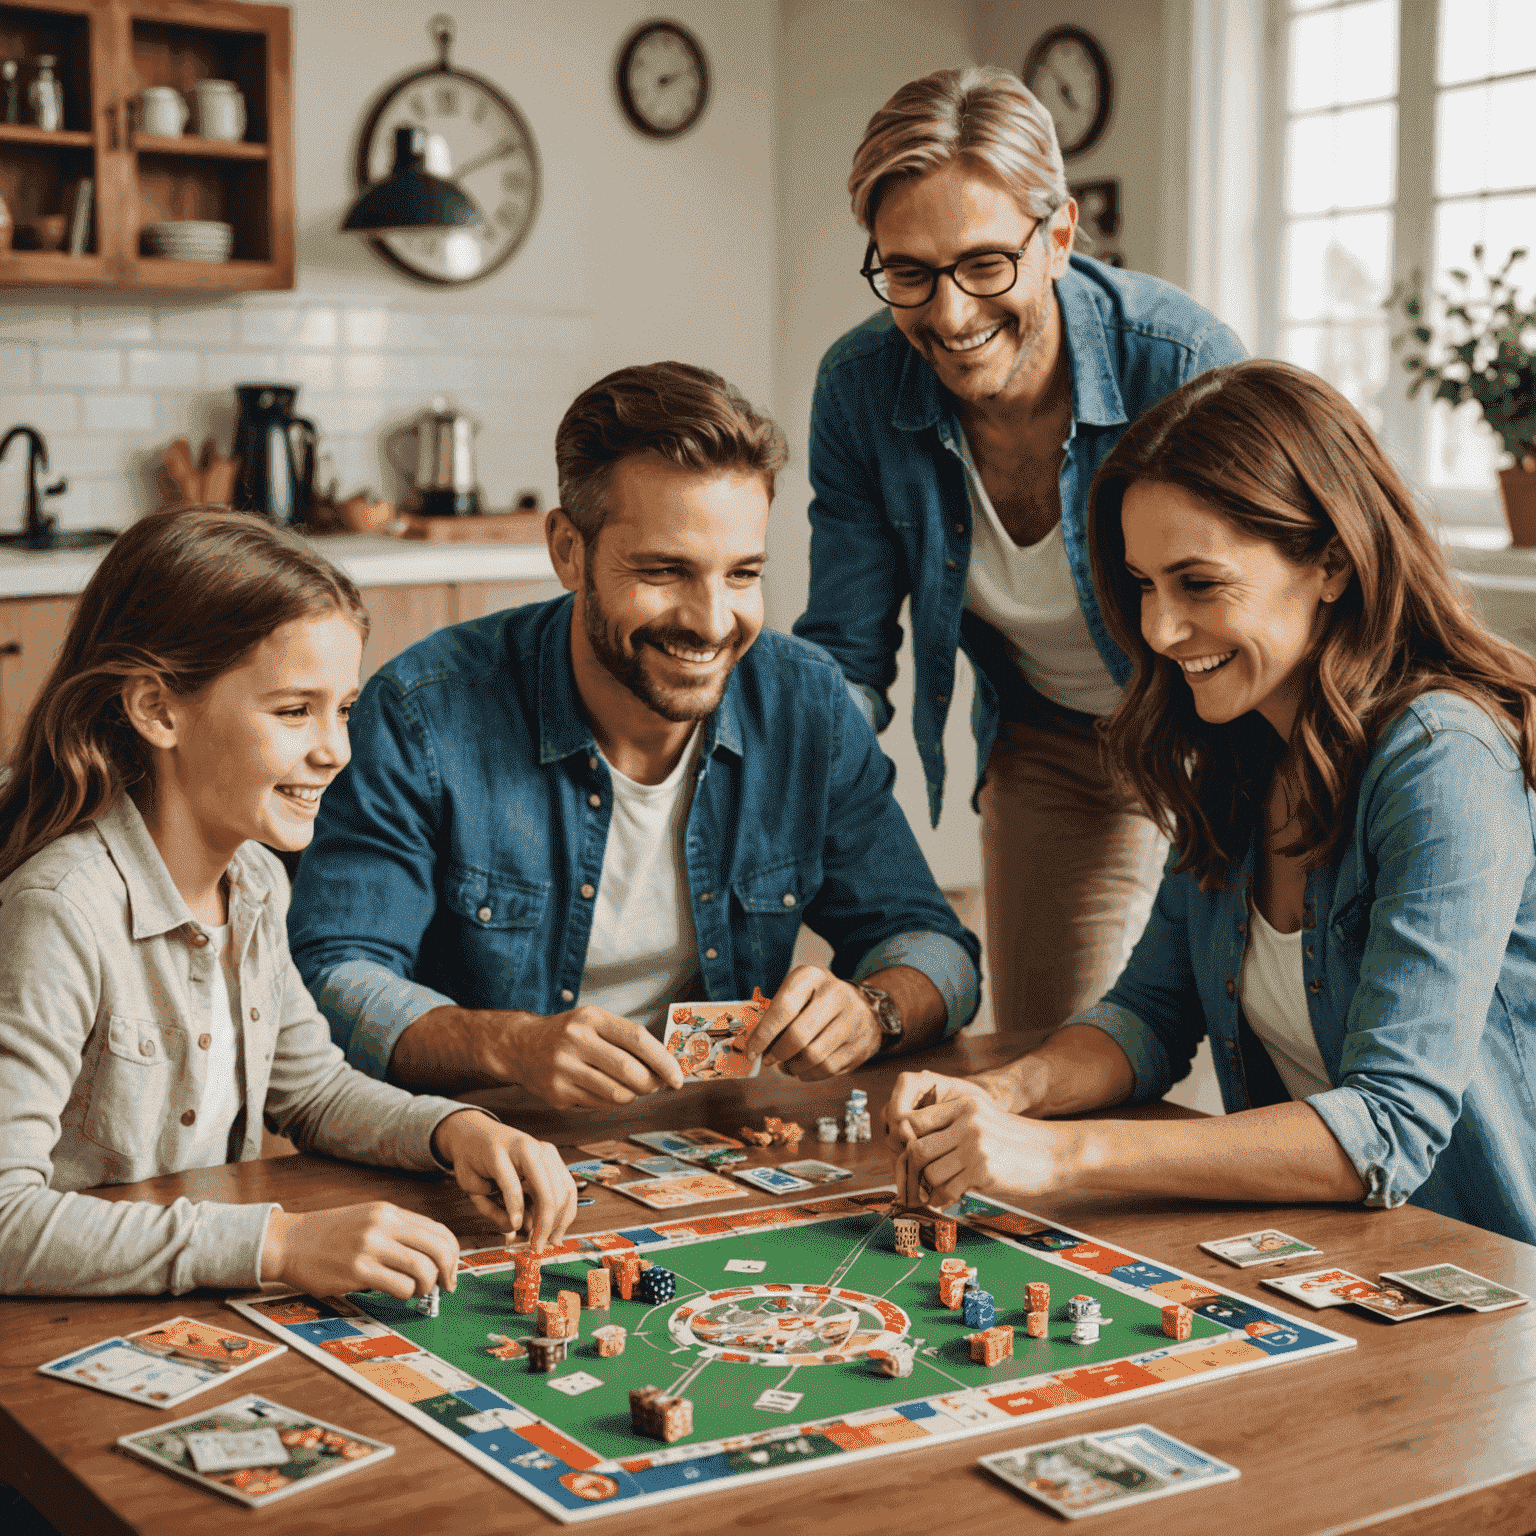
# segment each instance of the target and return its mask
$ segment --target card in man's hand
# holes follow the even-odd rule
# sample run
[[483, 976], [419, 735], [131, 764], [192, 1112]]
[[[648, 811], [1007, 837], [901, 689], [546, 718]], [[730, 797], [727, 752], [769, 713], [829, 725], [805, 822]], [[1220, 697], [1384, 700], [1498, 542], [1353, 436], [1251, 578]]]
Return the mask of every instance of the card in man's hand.
[[696, 1081], [757, 1076], [761, 1063], [760, 1055], [749, 1055], [738, 1047], [738, 1038], [757, 1023], [771, 1002], [757, 988], [751, 1001], [680, 1003], [671, 1005], [663, 1041], [665, 1049], [678, 1061], [686, 1079]]

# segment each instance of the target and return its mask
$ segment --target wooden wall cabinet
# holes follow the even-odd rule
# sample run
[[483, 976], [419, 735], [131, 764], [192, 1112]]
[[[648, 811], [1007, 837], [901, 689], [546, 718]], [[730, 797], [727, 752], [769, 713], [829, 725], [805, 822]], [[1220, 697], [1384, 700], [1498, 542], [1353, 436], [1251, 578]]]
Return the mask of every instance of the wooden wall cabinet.
[[[74, 188], [83, 177], [94, 182], [94, 212], [84, 253], [53, 252], [17, 248], [0, 254], [0, 287], [80, 287], [217, 292], [293, 288], [295, 224], [290, 13], [286, 7], [221, 0], [0, 0], [0, 59], [19, 59], [23, 123], [0, 122], [0, 193], [17, 227], [48, 214], [67, 214]], [[174, 86], [191, 101], [194, 85], [203, 78], [231, 79], [243, 93], [248, 121], [243, 142], [225, 142], [196, 136], [152, 137], [141, 132], [140, 93], [148, 86]], [[235, 230], [232, 257], [221, 264], [181, 261], [141, 254], [140, 231], [149, 222], [192, 219], [225, 221]], [[64, 128], [49, 132], [31, 125], [25, 90], [42, 54], [55, 55], [65, 103]]]

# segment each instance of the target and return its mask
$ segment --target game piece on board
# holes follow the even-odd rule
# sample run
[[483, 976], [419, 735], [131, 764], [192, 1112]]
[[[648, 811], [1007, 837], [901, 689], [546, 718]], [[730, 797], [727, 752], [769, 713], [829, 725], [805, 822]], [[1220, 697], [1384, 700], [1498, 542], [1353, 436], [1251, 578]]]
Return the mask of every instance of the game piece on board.
[[594, 1310], [606, 1310], [611, 1308], [611, 1274], [606, 1268], [598, 1266], [589, 1269], [586, 1276], [587, 1298], [587, 1306]]
[[631, 1390], [629, 1395], [633, 1431], [669, 1443], [693, 1433], [693, 1406], [690, 1399], [665, 1396], [653, 1385]]
[[963, 1318], [966, 1325], [975, 1331], [991, 1328], [996, 1322], [995, 1302], [991, 1294], [973, 1285], [965, 1288], [962, 1305]]
[[505, 1360], [523, 1358], [526, 1354], [526, 1349], [522, 1341], [499, 1333], [491, 1332], [486, 1335], [492, 1345], [486, 1350], [487, 1354], [495, 1358]]
[[566, 1309], [560, 1300], [540, 1300], [536, 1306], [539, 1334], [545, 1338], [565, 1338], [569, 1336], [569, 1332]]
[[602, 1255], [602, 1263], [611, 1275], [613, 1285], [623, 1300], [632, 1300], [634, 1286], [640, 1271], [639, 1256], [632, 1250], [625, 1250], [618, 1253], [606, 1253]]
[[1163, 1336], [1180, 1341], [1188, 1340], [1191, 1335], [1193, 1316], [1192, 1310], [1180, 1304], [1172, 1304], [1161, 1308], [1162, 1328]]
[[772, 1144], [773, 1138], [771, 1133], [767, 1131], [759, 1131], [747, 1126], [742, 1126], [738, 1134], [744, 1141], [760, 1148], [764, 1148]]
[[822, 1116], [817, 1118], [817, 1127], [818, 1141], [825, 1143], [834, 1143], [838, 1141], [840, 1136], [838, 1122], [835, 1116]]
[[905, 1379], [912, 1374], [915, 1352], [911, 1343], [905, 1340], [899, 1340], [892, 1343], [882, 1352], [872, 1352], [871, 1358], [875, 1360], [881, 1371], [888, 1377]]
[[627, 1331], [622, 1325], [610, 1324], [595, 1329], [592, 1336], [596, 1343], [599, 1356], [606, 1357], [615, 1357], [623, 1355], [627, 1338]]
[[1013, 1356], [1013, 1329], [1006, 1325], [995, 1325], [984, 1330], [967, 1335], [971, 1362], [992, 1367]]
[[513, 1309], [516, 1314], [529, 1315], [535, 1313], [538, 1304], [539, 1292], [539, 1283], [536, 1279], [525, 1282], [516, 1280], [513, 1287]]
[[1031, 1312], [1048, 1313], [1050, 1308], [1050, 1284], [1043, 1282], [1030, 1282], [1025, 1286], [1028, 1301], [1027, 1310]]
[[430, 1318], [435, 1318], [439, 1316], [440, 1299], [440, 1285], [434, 1284], [427, 1292], [415, 1299], [415, 1309], [418, 1314]]
[[939, 1293], [941, 1304], [952, 1310], [959, 1310], [963, 1304], [966, 1283], [964, 1274], [940, 1274]]
[[557, 1298], [564, 1314], [566, 1324], [565, 1337], [576, 1338], [580, 1330], [581, 1297], [577, 1291], [562, 1289], [557, 1294]]
[[1067, 1303], [1067, 1316], [1070, 1321], [1076, 1322], [1092, 1314], [1099, 1309], [1099, 1303], [1092, 1297], [1079, 1293], [1070, 1298]]
[[920, 1257], [921, 1253], [919, 1242], [919, 1222], [911, 1217], [897, 1217], [893, 1219], [894, 1237], [894, 1249], [897, 1254], [904, 1257]]
[[1114, 1320], [1110, 1318], [1100, 1317], [1085, 1317], [1074, 1323], [1070, 1342], [1079, 1345], [1092, 1345], [1098, 1343], [1101, 1328]]
[[1048, 1311], [1028, 1311], [1026, 1315], [1026, 1335], [1033, 1338], [1048, 1338], [1049, 1316]]
[[651, 1305], [674, 1299], [676, 1292], [676, 1277], [673, 1271], [658, 1265], [654, 1265], [641, 1272], [636, 1289], [637, 1298]]
[[924, 1236], [929, 1236], [934, 1251], [947, 1254], [955, 1250], [957, 1239], [957, 1224], [954, 1219], [942, 1216], [936, 1216], [924, 1224]]
[[967, 1273], [968, 1266], [965, 1260], [957, 1257], [946, 1257], [940, 1261], [940, 1275], [957, 1275], [964, 1279]]
[[976, 1285], [979, 1283], [977, 1266], [971, 1264], [967, 1264], [966, 1269], [967, 1283], [971, 1285]]
[[529, 1337], [526, 1342], [530, 1371], [545, 1373], [566, 1362], [569, 1342], [565, 1337], [540, 1337]]

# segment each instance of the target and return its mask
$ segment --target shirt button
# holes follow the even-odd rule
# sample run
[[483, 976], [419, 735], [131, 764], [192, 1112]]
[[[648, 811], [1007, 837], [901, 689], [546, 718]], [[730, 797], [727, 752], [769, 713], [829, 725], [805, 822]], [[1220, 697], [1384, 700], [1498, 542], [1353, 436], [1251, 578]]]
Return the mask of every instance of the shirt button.
[[142, 1055], [149, 1057], [155, 1054], [155, 1046], [153, 1040], [141, 1040], [139, 1049]]
[[1237, 933], [1240, 935], [1245, 935], [1247, 931], [1247, 925], [1243, 923], [1238, 923], [1236, 926]]
[[477, 913], [477, 919], [483, 923], [489, 922], [493, 915], [492, 909], [488, 907], [481, 907]]
[[259, 1021], [261, 1016], [258, 1008], [252, 1007], [250, 1010], [250, 1017], [253, 1022]]
[[708, 902], [713, 900], [713, 893], [705, 892], [700, 895], [699, 900], [702, 902]]
[[595, 889], [589, 882], [580, 886], [580, 893], [583, 898], [588, 899], [592, 899], [595, 894]]
[[182, 1125], [189, 1127], [195, 1123], [196, 1117], [196, 1112], [192, 1109], [188, 1109], [180, 1117]]
[[952, 560], [946, 560], [945, 564], [947, 569], [954, 571], [958, 569], [957, 561]]
[[195, 932], [192, 937], [191, 941], [195, 946], [200, 948], [206, 946], [209, 941], [208, 936], [200, 932]]
[[1228, 980], [1225, 984], [1227, 995], [1231, 997], [1235, 996], [1236, 986], [1234, 980]]
[[600, 808], [602, 804], [602, 800], [600, 795], [596, 793], [591, 793], [588, 798], [589, 805], [594, 808]]
[[561, 989], [560, 996], [563, 1001], [569, 1003], [575, 1001], [575, 993], [569, 989]]
[[797, 899], [793, 893], [786, 893], [782, 899], [782, 903], [785, 908], [794, 908], [797, 904]]
[[588, 758], [588, 766], [590, 770], [595, 772], [598, 767], [598, 761], [597, 757], [593, 756]]
[[1306, 958], [1310, 959], [1314, 958], [1314, 947], [1308, 944], [1305, 949]]
[[1309, 990], [1315, 994], [1322, 990], [1323, 984], [1320, 979], [1314, 979], [1309, 984]]
[[717, 951], [713, 948], [705, 950], [705, 958], [709, 960], [713, 960], [717, 958]]
[[950, 701], [950, 696], [941, 694], [936, 696], [936, 701], [938, 704], [945, 705]]
[[207, 1033], [203, 1033], [198, 1038], [197, 1044], [200, 1049], [207, 1050], [211, 1044], [211, 1034]]
[[966, 525], [962, 523], [958, 523], [954, 525], [954, 530], [957, 535], [964, 535], [966, 531]]

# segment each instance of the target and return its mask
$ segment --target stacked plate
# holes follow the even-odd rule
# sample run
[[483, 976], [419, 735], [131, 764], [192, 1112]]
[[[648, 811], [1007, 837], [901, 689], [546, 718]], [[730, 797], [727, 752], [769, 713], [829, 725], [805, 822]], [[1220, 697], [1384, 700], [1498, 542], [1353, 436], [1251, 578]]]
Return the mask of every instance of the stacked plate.
[[228, 260], [233, 245], [233, 229], [229, 224], [216, 221], [186, 221], [153, 222], [143, 227], [141, 235], [145, 255], [188, 261], [219, 263]]

